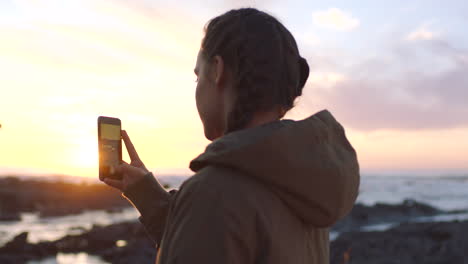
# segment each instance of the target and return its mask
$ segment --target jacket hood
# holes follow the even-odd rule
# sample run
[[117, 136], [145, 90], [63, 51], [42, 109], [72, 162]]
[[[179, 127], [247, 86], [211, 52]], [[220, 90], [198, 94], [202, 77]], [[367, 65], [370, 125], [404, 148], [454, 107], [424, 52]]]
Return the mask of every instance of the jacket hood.
[[233, 132], [217, 139], [207, 146], [205, 152], [190, 162], [190, 168], [196, 172], [207, 166], [213, 165], [233, 168], [264, 183], [305, 223], [319, 227], [328, 227], [350, 212], [357, 197], [360, 178], [359, 173], [359, 167], [355, 151], [348, 141], [343, 128], [327, 110], [323, 110], [303, 120], [297, 121], [286, 119], [276, 121], [255, 127]]

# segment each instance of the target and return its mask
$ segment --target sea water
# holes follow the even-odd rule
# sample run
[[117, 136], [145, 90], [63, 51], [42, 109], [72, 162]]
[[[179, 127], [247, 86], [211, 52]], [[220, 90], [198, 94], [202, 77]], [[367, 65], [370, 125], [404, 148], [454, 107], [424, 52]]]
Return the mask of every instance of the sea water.
[[55, 257], [51, 257], [40, 260], [36, 260], [27, 262], [27, 264], [108, 264], [110, 263], [103, 260], [99, 257], [90, 255], [86, 253], [82, 252], [83, 253], [75, 253], [77, 254], [69, 253], [58, 253]]
[[[128, 221], [135, 221], [139, 215], [135, 208], [126, 208], [119, 212], [110, 213], [105, 211], [87, 211], [81, 214], [56, 217], [40, 218], [36, 213], [23, 213], [21, 216], [21, 221], [1, 222], [0, 227], [0, 246], [12, 239], [15, 236], [26, 231], [28, 232], [28, 242], [35, 243], [42, 241], [51, 241], [56, 240], [66, 235], [71, 235], [80, 234], [89, 230], [95, 225], [99, 225], [103, 226]], [[93, 256], [83, 252], [79, 253], [59, 253], [55, 256], [39, 260], [30, 261], [26, 264], [104, 264], [108, 263], [97, 256]]]
[[439, 209], [446, 210], [468, 210], [468, 175], [466, 176], [427, 177], [415, 176], [364, 176], [361, 178], [360, 191], [357, 201], [367, 205], [372, 205], [379, 203], [397, 204], [401, 203], [406, 199], [410, 199], [433, 206]]
[[129, 221], [136, 220], [139, 214], [137, 212], [135, 208], [126, 208], [119, 212], [108, 213], [108, 212], [99, 210], [93, 211], [86, 211], [80, 214], [57, 217], [40, 218], [36, 213], [23, 213], [21, 216], [21, 221], [0, 222], [0, 234], [5, 234], [0, 237], [0, 246], [10, 240], [15, 236], [23, 232], [28, 232], [28, 241], [31, 243], [36, 243], [40, 241], [51, 241], [56, 240], [69, 234], [71, 235], [80, 234], [91, 229], [95, 225], [100, 225], [102, 226]]

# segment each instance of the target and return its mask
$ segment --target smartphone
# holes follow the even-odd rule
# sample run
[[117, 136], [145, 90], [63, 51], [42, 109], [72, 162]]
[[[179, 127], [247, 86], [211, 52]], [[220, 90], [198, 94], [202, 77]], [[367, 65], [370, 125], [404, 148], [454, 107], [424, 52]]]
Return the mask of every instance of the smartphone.
[[102, 116], [98, 116], [98, 139], [99, 161], [99, 178], [102, 182], [106, 178], [119, 179], [123, 177], [115, 173], [113, 169], [116, 166], [122, 163], [122, 154], [121, 131], [121, 120], [117, 118]]

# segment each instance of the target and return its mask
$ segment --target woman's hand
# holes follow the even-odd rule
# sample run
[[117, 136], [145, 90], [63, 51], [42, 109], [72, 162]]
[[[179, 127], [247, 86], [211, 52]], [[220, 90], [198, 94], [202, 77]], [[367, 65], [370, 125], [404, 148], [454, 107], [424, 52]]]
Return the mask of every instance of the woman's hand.
[[122, 175], [122, 179], [118, 180], [106, 178], [104, 180], [105, 183], [110, 186], [118, 189], [123, 192], [125, 192], [129, 186], [135, 183], [140, 180], [149, 172], [141, 160], [128, 135], [125, 130], [121, 130], [121, 135], [131, 160], [130, 164], [124, 161], [122, 164], [114, 168], [114, 173]]

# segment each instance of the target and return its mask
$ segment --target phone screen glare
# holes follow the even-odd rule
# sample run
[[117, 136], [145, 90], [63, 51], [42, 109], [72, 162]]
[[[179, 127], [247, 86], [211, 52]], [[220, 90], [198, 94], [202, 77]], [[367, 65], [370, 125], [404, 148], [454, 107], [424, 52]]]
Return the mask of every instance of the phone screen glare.
[[101, 129], [101, 147], [100, 151], [101, 159], [102, 164], [106, 171], [112, 166], [118, 166], [120, 161], [119, 150], [121, 137], [120, 134], [120, 126], [111, 124], [101, 124], [100, 131]]

